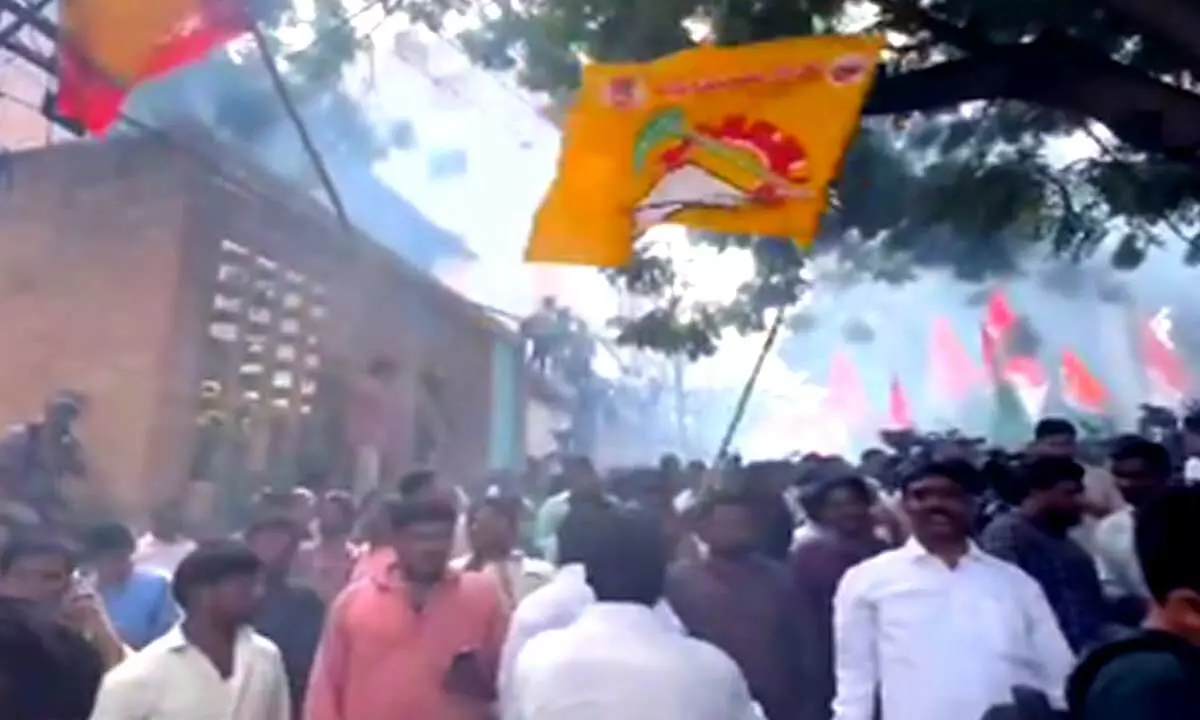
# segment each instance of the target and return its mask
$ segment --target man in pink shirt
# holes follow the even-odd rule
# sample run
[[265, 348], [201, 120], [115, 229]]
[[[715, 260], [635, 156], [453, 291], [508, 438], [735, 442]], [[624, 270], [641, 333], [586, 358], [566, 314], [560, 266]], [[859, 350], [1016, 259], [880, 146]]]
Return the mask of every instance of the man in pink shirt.
[[306, 705], [306, 720], [394, 720], [399, 717], [426, 720], [487, 720], [495, 697], [495, 673], [508, 619], [506, 604], [492, 577], [481, 573], [453, 573], [448, 567], [457, 515], [456, 508], [445, 500], [409, 498], [389, 505], [395, 540], [396, 561], [391, 567], [345, 589], [331, 608], [313, 670]]

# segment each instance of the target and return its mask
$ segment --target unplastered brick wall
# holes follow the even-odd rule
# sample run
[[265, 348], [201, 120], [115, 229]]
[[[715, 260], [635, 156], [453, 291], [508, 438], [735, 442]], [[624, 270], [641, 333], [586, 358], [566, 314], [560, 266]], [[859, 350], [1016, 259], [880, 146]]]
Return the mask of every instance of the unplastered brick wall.
[[152, 466], [149, 450], [153, 443], [163, 367], [179, 274], [183, 203], [170, 165], [163, 162], [162, 146], [143, 144], [134, 153], [127, 142], [62, 145], [15, 154], [12, 188], [0, 192], [0, 348], [0, 421], [11, 423], [36, 418], [44, 398], [59, 388], [81, 391], [92, 407], [81, 428], [96, 480], [120, 507], [132, 506], [159, 469]]

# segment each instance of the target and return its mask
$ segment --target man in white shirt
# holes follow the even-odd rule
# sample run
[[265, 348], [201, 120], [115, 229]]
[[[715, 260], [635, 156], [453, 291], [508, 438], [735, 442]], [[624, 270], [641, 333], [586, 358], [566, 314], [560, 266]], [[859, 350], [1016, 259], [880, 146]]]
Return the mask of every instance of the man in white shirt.
[[975, 720], [994, 707], [1013, 702], [1012, 689], [1022, 687], [1042, 692], [1054, 707], [1063, 707], [1063, 687], [1075, 660], [1040, 586], [1019, 568], [982, 552], [968, 537], [974, 510], [971, 493], [977, 486], [977, 472], [967, 462], [951, 461], [929, 463], [907, 477], [902, 493], [904, 510], [912, 522], [913, 536], [902, 548], [880, 554], [850, 569], [841, 580], [834, 602], [836, 694], [833, 704], [833, 720], [873, 720], [878, 697], [881, 720]]
[[280, 653], [274, 644], [248, 627], [262, 593], [261, 561], [242, 543], [227, 541], [201, 547], [182, 560], [173, 579], [173, 594], [187, 615], [181, 624], [109, 672], [103, 680], [91, 720], [292, 720], [288, 685]]
[[[588, 582], [584, 563], [598, 528], [613, 509], [600, 506], [585, 505], [569, 511], [558, 530], [557, 539], [562, 564], [550, 582], [536, 590], [520, 602], [511, 618], [502, 650], [498, 673], [498, 691], [502, 716], [507, 719], [517, 717], [512, 710], [512, 687], [517, 658], [528, 642], [544, 632], [567, 627], [576, 621], [597, 598]], [[653, 611], [658, 621], [667, 631], [680, 635], [684, 634], [682, 623], [665, 601], [659, 601]]]
[[505, 716], [522, 720], [611, 720], [615, 718], [653, 718], [657, 720], [748, 720], [759, 717], [745, 682], [733, 660], [716, 647], [667, 629], [652, 609], [662, 598], [669, 552], [660, 521], [650, 513], [635, 509], [617, 509], [595, 519], [594, 536], [584, 559], [587, 580], [596, 598], [569, 627], [544, 632], [528, 642], [518, 656], [513, 679], [512, 704]]

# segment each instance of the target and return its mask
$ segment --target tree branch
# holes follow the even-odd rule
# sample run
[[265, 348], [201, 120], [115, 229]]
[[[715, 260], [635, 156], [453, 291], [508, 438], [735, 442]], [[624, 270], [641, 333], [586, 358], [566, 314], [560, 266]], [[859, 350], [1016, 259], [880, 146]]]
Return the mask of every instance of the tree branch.
[[864, 107], [865, 115], [883, 115], [951, 107], [973, 100], [994, 99], [1019, 100], [1092, 118], [1102, 123], [1127, 144], [1139, 150], [1195, 164], [1200, 163], [1200, 97], [1119, 62], [1062, 34], [1044, 33], [1031, 42], [1017, 45], [987, 45], [965, 58], [944, 62], [926, 69], [880, 78]]
[[1192, 72], [1200, 73], [1200, 46], [1196, 43], [1200, 35], [1200, 8], [1190, 0], [1102, 0], [1102, 4], [1132, 21], [1138, 26], [1170, 46], [1188, 60]]

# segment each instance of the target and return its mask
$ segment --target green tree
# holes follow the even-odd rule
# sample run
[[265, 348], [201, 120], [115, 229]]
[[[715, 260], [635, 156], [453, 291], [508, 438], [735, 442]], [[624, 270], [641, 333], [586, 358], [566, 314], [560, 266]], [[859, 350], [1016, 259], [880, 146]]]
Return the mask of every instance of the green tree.
[[[803, 255], [787, 240], [691, 233], [692, 240], [725, 250], [750, 249], [757, 271], [731, 304], [688, 304], [678, 301], [679, 269], [661, 254], [643, 247], [629, 267], [608, 274], [621, 287], [658, 300], [657, 309], [621, 325], [620, 340], [639, 346], [700, 356], [716, 351], [715, 337], [724, 329], [761, 330], [771, 307], [793, 308], [813, 276], [836, 286], [871, 279], [894, 283], [910, 282], [918, 269], [943, 268], [965, 281], [982, 282], [1018, 272], [1024, 259], [1049, 256], [1070, 263], [1114, 247], [1106, 241], [1119, 232], [1110, 262], [1117, 270], [1135, 269], [1152, 249], [1171, 244], [1188, 264], [1200, 264], [1200, 244], [1177, 237], [1197, 220], [1200, 188], [1200, 99], [1193, 78], [1200, 65], [1200, 47], [1183, 28], [1200, 27], [1200, 10], [1180, 0], [681, 0], [540, 0], [519, 5], [502, 1], [493, 21], [462, 38], [475, 57], [492, 68], [515, 68], [525, 86], [564, 100], [579, 83], [581, 57], [610, 61], [650, 59], [696, 43], [688, 28], [709, 28], [719, 44], [734, 44], [839, 30], [884, 29], [894, 38], [835, 187], [822, 231], [811, 252]], [[1066, 138], [1089, 138], [1102, 146], [1085, 158], [1066, 163], [1047, 150]], [[802, 331], [816, 319], [792, 309], [791, 329]]]

